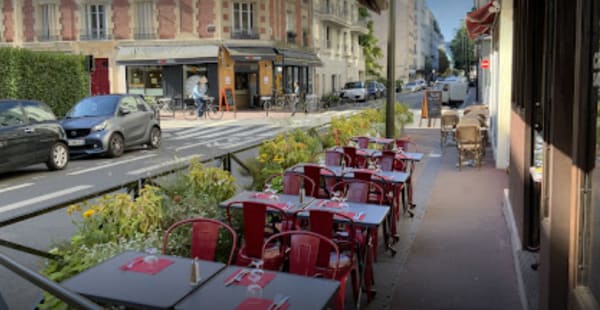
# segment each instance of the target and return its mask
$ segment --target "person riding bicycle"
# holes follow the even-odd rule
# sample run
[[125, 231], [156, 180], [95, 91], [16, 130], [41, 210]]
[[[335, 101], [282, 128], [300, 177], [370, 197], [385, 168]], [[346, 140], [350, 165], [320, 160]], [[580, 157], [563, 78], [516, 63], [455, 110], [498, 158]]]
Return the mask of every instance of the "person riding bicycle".
[[291, 116], [294, 116], [296, 112], [297, 105], [300, 99], [300, 86], [298, 81], [295, 81], [294, 84], [293, 99], [293, 103], [292, 112]]
[[198, 117], [202, 117], [205, 109], [207, 93], [207, 79], [205, 76], [201, 76], [200, 79], [197, 84], [194, 88], [193, 90], [192, 97], [197, 107], [197, 113]]

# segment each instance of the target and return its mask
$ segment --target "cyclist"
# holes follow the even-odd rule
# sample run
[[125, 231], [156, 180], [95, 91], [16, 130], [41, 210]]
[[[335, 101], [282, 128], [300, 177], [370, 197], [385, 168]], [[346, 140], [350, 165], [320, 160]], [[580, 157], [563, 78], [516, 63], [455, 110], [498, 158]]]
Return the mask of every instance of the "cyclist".
[[298, 81], [296, 81], [294, 82], [293, 101], [292, 112], [291, 116], [294, 116], [296, 112], [297, 105], [299, 101], [300, 97], [300, 86]]
[[207, 79], [205, 76], [201, 76], [197, 84], [194, 88], [192, 96], [197, 107], [197, 114], [199, 118], [202, 117], [205, 109], [207, 89]]

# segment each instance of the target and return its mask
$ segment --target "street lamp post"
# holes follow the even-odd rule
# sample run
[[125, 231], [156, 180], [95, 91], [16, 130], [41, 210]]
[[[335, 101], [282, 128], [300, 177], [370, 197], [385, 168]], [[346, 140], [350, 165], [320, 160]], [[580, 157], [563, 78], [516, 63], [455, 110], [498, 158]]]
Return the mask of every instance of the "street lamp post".
[[389, 12], [388, 53], [387, 52], [388, 57], [387, 70], [388, 86], [386, 110], [386, 116], [385, 120], [386, 124], [386, 130], [385, 134], [387, 138], [395, 138], [395, 126], [394, 117], [396, 96], [395, 89], [395, 48], [396, 34], [395, 25], [396, 27], [395, 18], [395, 10], [396, 0], [390, 0]]

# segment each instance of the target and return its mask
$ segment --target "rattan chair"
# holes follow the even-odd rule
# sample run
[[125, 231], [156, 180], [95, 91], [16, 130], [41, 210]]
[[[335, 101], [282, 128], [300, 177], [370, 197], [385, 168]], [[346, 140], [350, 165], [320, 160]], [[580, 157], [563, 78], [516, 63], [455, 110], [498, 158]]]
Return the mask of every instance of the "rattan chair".
[[457, 143], [458, 157], [458, 165], [459, 171], [461, 170], [463, 161], [468, 158], [474, 160], [479, 168], [481, 167], [481, 161], [483, 154], [483, 146], [480, 128], [476, 120], [469, 120], [461, 119], [456, 128], [455, 138]]
[[453, 111], [446, 111], [442, 114], [441, 118], [440, 137], [440, 143], [443, 148], [446, 145], [449, 134], [454, 137], [454, 132], [455, 128], [459, 121], [459, 117], [457, 111], [451, 110]]

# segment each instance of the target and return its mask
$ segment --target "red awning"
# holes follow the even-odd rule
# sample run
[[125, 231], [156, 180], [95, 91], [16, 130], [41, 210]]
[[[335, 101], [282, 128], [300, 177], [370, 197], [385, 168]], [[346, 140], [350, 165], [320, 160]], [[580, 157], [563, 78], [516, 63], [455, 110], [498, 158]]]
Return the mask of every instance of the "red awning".
[[500, 6], [498, 1], [490, 1], [490, 2], [476, 10], [468, 14], [465, 19], [467, 31], [470, 38], [473, 39], [485, 34], [489, 34], [494, 26], [497, 16], [500, 11]]

